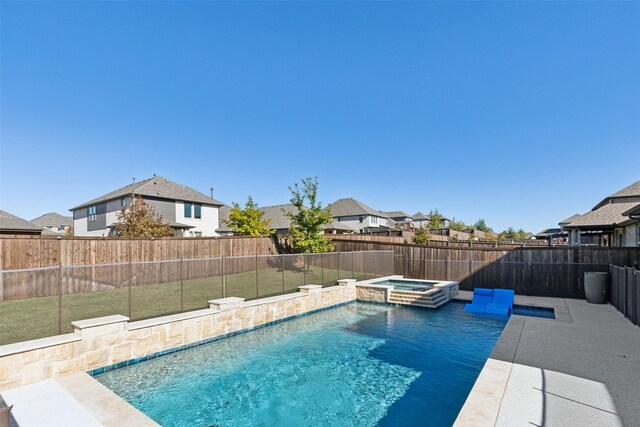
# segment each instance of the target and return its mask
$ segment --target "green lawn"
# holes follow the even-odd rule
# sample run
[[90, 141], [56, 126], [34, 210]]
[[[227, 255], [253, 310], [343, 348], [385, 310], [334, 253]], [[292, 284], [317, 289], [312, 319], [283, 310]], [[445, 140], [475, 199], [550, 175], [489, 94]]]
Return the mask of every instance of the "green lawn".
[[[206, 308], [208, 300], [223, 297], [222, 280], [221, 276], [202, 279], [183, 280], [182, 288], [180, 282], [135, 286], [131, 287], [131, 301], [129, 305], [129, 288], [62, 295], [62, 333], [72, 332], [71, 321], [117, 314], [128, 316], [133, 320], [138, 320], [187, 311]], [[58, 296], [52, 296], [0, 302], [0, 345], [50, 336], [57, 334]], [[258, 270], [258, 287], [256, 283], [256, 270], [226, 276], [226, 296], [236, 296], [251, 299], [297, 291], [297, 287], [303, 284], [323, 284], [327, 286], [334, 285], [338, 277], [338, 271], [311, 266], [305, 275], [304, 270], [282, 270], [274, 268], [266, 268]], [[342, 271], [340, 278], [352, 277], [351, 272]], [[358, 278], [364, 278], [362, 274], [355, 273]]]

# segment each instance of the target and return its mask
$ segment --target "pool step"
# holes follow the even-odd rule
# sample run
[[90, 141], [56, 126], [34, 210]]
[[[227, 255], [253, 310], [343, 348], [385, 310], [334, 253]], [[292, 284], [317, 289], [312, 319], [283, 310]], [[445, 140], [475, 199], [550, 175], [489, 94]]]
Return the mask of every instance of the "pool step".
[[391, 290], [389, 296], [389, 303], [417, 306], [435, 308], [447, 302], [446, 294], [440, 289], [432, 289], [426, 292], [404, 291]]

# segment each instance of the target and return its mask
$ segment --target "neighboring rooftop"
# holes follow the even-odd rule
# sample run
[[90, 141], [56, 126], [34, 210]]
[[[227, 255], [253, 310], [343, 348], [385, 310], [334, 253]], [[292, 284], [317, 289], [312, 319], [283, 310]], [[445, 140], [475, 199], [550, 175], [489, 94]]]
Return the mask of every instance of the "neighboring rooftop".
[[385, 215], [390, 218], [414, 218], [402, 211], [380, 211]]
[[414, 220], [429, 220], [429, 216], [428, 216], [421, 212], [418, 212], [411, 216]]
[[613, 199], [620, 198], [636, 197], [640, 197], [640, 180], [612, 194], [604, 199], [593, 208], [593, 210], [597, 209], [603, 205], [610, 202], [612, 198]]
[[559, 225], [568, 225], [573, 221], [580, 217], [582, 215], [578, 213], [577, 213], [564, 220], [559, 222]]
[[232, 232], [234, 229], [227, 226], [225, 222], [227, 220], [228, 220], [231, 207], [223, 204], [223, 205], [219, 207], [219, 223], [220, 225], [216, 232]]
[[0, 232], [7, 234], [13, 232], [26, 232], [35, 234], [39, 234], [39, 232], [42, 232], [42, 228], [35, 224], [31, 222], [19, 217], [2, 210], [0, 210]]
[[629, 218], [623, 215], [624, 212], [633, 208], [639, 204], [636, 202], [631, 202], [629, 203], [614, 203], [606, 204], [594, 210], [588, 212], [572, 220], [569, 224], [565, 224], [566, 227], [587, 227], [610, 226], [620, 225], [631, 220]]
[[368, 206], [352, 198], [343, 198], [336, 201], [329, 205], [331, 212], [334, 217], [352, 216], [361, 215], [369, 215], [383, 218], [387, 218], [387, 215]]
[[160, 176], [156, 176], [151, 178], [133, 183], [106, 194], [81, 204], [71, 209], [72, 211], [81, 208], [132, 195], [155, 197], [164, 199], [194, 202], [209, 205], [222, 206], [222, 203], [187, 186], [176, 183]]
[[70, 216], [64, 216], [55, 212], [51, 212], [40, 216], [30, 221], [39, 226], [45, 227], [48, 226], [73, 226], [73, 218]]

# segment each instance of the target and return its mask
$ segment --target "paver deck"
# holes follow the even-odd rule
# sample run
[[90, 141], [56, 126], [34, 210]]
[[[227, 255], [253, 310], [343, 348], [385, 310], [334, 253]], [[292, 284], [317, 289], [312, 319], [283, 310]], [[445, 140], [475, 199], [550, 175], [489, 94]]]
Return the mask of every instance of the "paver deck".
[[[594, 305], [582, 300], [516, 296], [515, 304], [554, 307], [557, 320], [512, 315], [486, 365], [494, 371], [496, 365], [502, 366], [503, 389], [493, 387], [491, 397], [482, 391], [486, 384], [497, 379], [488, 369], [481, 374], [458, 420], [458, 425], [487, 425], [472, 422], [474, 412], [490, 398], [499, 405], [494, 408], [493, 420], [489, 425], [508, 426], [556, 425], [587, 426], [640, 426], [640, 329], [627, 320], [611, 305]], [[471, 299], [471, 292], [461, 292], [460, 299]], [[504, 384], [505, 370], [509, 373]]]

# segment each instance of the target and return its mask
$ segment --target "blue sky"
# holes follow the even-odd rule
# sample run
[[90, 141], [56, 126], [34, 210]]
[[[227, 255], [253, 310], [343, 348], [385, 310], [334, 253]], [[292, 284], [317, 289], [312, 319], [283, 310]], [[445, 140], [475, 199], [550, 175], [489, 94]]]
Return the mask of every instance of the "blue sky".
[[605, 196], [640, 178], [640, 3], [449, 3], [377, 3], [49, 2], [1, 2], [0, 135], [0, 204], [3, 209], [29, 219], [49, 211], [66, 213], [69, 208], [138, 179], [158, 174], [202, 191], [226, 202], [244, 201], [249, 193], [261, 206], [289, 201], [288, 185], [308, 175], [320, 178], [320, 198], [326, 203], [342, 197], [354, 197], [380, 210], [428, 211], [432, 208], [470, 223], [482, 217], [497, 230], [513, 226], [536, 232], [576, 212], [587, 211]]

